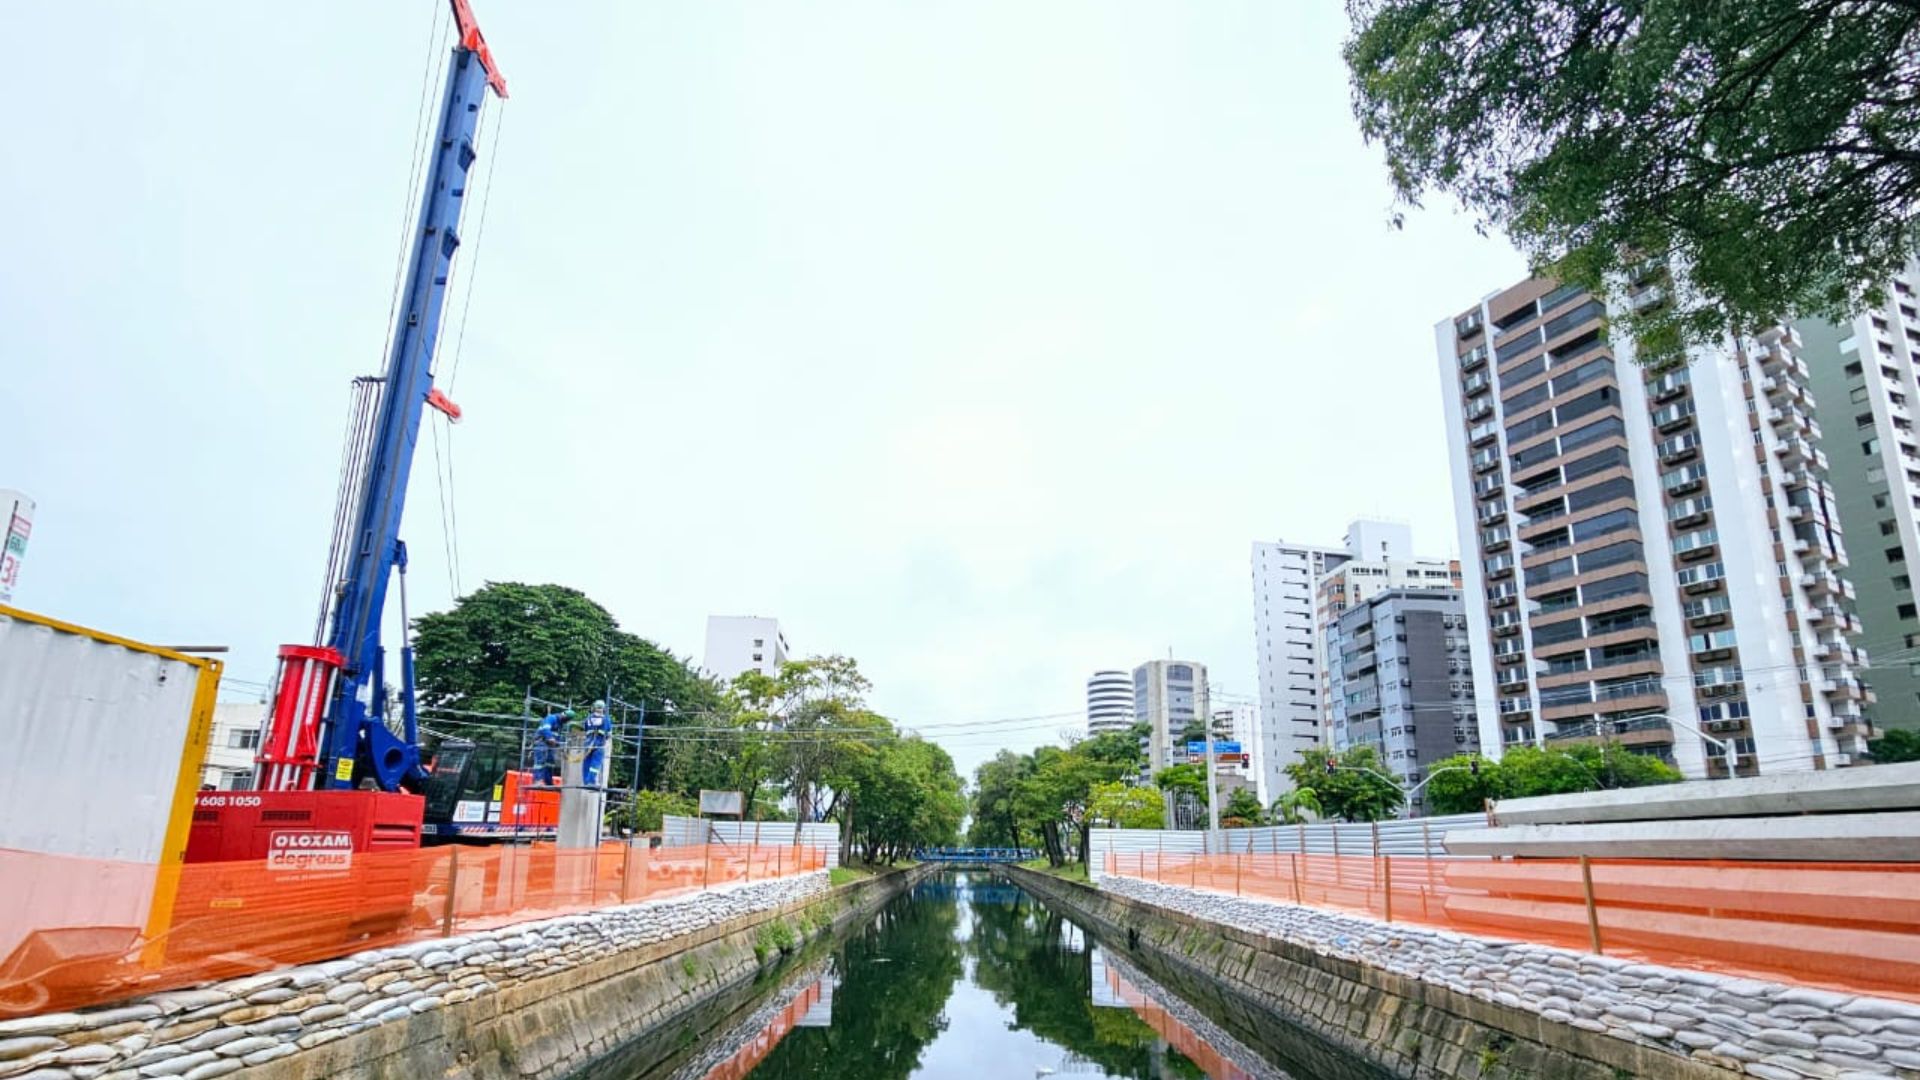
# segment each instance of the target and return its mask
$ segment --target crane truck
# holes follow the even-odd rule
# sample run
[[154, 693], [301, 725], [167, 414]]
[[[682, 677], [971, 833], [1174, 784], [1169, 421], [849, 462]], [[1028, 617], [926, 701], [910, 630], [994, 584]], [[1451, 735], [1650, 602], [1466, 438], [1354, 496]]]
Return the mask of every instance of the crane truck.
[[[456, 34], [442, 95], [383, 375], [356, 381], [358, 396], [338, 501], [326, 589], [314, 643], [283, 646], [257, 766], [256, 791], [201, 793], [196, 801], [186, 854], [187, 862], [273, 860], [297, 852], [299, 865], [311, 867], [318, 855], [342, 861], [356, 853], [418, 847], [430, 775], [421, 758], [411, 646], [404, 644], [406, 547], [399, 535], [408, 481], [425, 408], [432, 407], [457, 420], [460, 411], [433, 383], [433, 367], [482, 112], [488, 96], [507, 97], [507, 85], [466, 0], [450, 0]], [[398, 583], [402, 622], [397, 685], [389, 692], [382, 624], [390, 587]]]

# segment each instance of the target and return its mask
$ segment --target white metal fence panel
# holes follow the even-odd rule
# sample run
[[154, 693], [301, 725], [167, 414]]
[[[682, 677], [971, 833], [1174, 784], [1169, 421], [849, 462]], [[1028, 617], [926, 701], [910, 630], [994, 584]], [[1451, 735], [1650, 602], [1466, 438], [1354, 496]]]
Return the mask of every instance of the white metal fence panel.
[[1448, 857], [1444, 845], [1446, 834], [1455, 828], [1485, 828], [1484, 814], [1459, 815], [1368, 823], [1327, 823], [1220, 830], [1214, 832], [1096, 828], [1090, 831], [1089, 877], [1096, 881], [1105, 875], [1108, 854], [1129, 857], [1142, 854], [1257, 853], [1411, 857]]
[[[715, 820], [665, 815], [662, 826], [663, 846], [682, 846], [709, 843], [737, 846], [757, 845], [768, 846], [793, 844], [795, 824], [791, 822], [746, 822]], [[839, 826], [835, 822], [807, 823], [801, 827], [799, 845], [823, 848], [827, 854], [827, 867], [841, 866], [841, 844]]]

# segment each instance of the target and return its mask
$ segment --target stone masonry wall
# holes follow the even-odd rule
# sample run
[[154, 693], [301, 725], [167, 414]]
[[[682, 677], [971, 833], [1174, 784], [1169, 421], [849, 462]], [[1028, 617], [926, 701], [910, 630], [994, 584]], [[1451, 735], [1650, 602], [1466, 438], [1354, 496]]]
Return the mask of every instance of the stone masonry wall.
[[1261, 901], [1119, 877], [1107, 877], [1101, 887], [1114, 894], [1229, 927], [1266, 936], [1495, 1005], [1537, 1014], [1540, 1020], [1641, 1045], [1764, 1080], [1866, 1080], [1887, 1077], [1920, 1078], [1920, 1004], [1630, 962], [1543, 945], [1508, 941], [1372, 920], [1321, 909]]
[[0, 1021], [0, 1080], [129, 1080], [164, 1077], [204, 1080], [272, 1062], [343, 1039], [582, 968], [632, 950], [642, 949], [811, 898], [828, 889], [828, 874], [824, 872], [714, 889], [691, 896], [645, 902], [363, 952], [340, 960], [288, 968], [196, 988], [159, 993], [111, 1007]]

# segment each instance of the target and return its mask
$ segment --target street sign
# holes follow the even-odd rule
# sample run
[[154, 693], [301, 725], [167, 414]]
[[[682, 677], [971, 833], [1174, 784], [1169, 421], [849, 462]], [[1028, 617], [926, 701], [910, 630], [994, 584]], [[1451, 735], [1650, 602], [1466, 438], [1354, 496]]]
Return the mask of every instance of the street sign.
[[[1238, 755], [1242, 753], [1242, 746], [1238, 741], [1215, 740], [1213, 745], [1216, 758], [1226, 755]], [[1206, 744], [1204, 740], [1195, 740], [1187, 742], [1187, 751], [1189, 755], [1204, 756], [1206, 749]]]

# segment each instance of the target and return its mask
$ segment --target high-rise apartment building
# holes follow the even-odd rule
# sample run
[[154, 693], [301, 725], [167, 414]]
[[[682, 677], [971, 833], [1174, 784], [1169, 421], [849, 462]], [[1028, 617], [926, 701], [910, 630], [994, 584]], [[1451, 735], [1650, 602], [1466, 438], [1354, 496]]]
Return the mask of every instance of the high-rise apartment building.
[[789, 657], [788, 645], [777, 619], [753, 616], [708, 616], [703, 667], [725, 682], [750, 669], [774, 676]]
[[1920, 382], [1916, 382], [1916, 362], [1920, 360], [1920, 262], [1912, 261], [1890, 282], [1885, 302], [1842, 324], [1810, 319], [1797, 323], [1816, 401], [1821, 448], [1829, 455], [1835, 505], [1852, 547], [1848, 576], [1857, 588], [1856, 611], [1863, 625], [1861, 636], [1876, 657], [1868, 679], [1878, 698], [1873, 713], [1877, 726], [1920, 728], [1920, 654], [1905, 651], [1920, 648], [1920, 622], [1912, 576], [1920, 570], [1920, 441], [1915, 434], [1915, 410], [1920, 407]]
[[[1446, 756], [1478, 750], [1471, 654], [1461, 593], [1452, 588], [1404, 587], [1380, 591], [1346, 607], [1325, 630], [1331, 696], [1327, 724], [1328, 746], [1337, 751], [1359, 746], [1373, 746], [1383, 764], [1408, 786], [1421, 782], [1427, 767]], [[1412, 801], [1413, 814], [1424, 813], [1424, 801], [1417, 794]]]
[[[1458, 524], [1482, 748], [1495, 756], [1513, 744], [1592, 739], [1670, 759], [1688, 776], [1725, 776], [1731, 750], [1740, 776], [1848, 765], [1862, 750], [1871, 695], [1858, 677], [1865, 660], [1847, 638], [1857, 627], [1826, 455], [1814, 444], [1809, 375], [1797, 333], [1783, 326], [1692, 353], [1684, 366], [1654, 371], [1635, 365], [1631, 342], [1607, 338], [1607, 303], [1578, 289], [1529, 279], [1436, 326]], [[1640, 309], [1663, 302], [1666, 285], [1656, 271], [1622, 289], [1616, 302]]]
[[1355, 558], [1324, 574], [1316, 583], [1315, 622], [1321, 678], [1320, 696], [1322, 729], [1332, 716], [1333, 693], [1330, 683], [1334, 655], [1326, 636], [1345, 611], [1390, 590], [1437, 590], [1458, 592], [1461, 586], [1460, 564], [1457, 560], [1428, 558], [1359, 559]]
[[1260, 722], [1251, 743], [1253, 772], [1259, 797], [1266, 804], [1292, 787], [1283, 770], [1298, 759], [1300, 752], [1322, 742], [1324, 647], [1319, 630], [1333, 613], [1317, 586], [1325, 575], [1356, 559], [1382, 565], [1412, 562], [1410, 528], [1403, 524], [1364, 520], [1352, 522], [1341, 547], [1321, 547], [1285, 542], [1255, 542], [1252, 547], [1252, 584]]
[[1134, 715], [1137, 719], [1149, 722], [1152, 728], [1148, 750], [1150, 768], [1155, 772], [1167, 766], [1173, 758], [1181, 734], [1192, 722], [1210, 716], [1207, 670], [1204, 664], [1179, 660], [1153, 660], [1140, 665], [1133, 670]]
[[1086, 681], [1086, 714], [1088, 735], [1126, 731], [1135, 721], [1134, 710], [1135, 700], [1133, 680], [1126, 671], [1105, 670], [1096, 672]]

